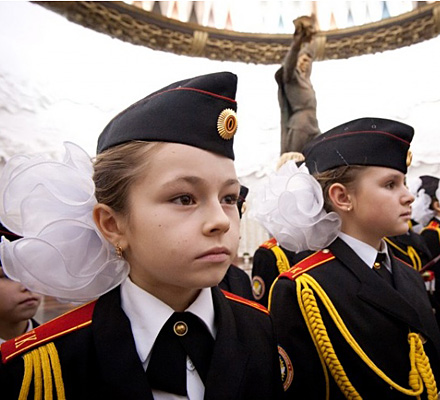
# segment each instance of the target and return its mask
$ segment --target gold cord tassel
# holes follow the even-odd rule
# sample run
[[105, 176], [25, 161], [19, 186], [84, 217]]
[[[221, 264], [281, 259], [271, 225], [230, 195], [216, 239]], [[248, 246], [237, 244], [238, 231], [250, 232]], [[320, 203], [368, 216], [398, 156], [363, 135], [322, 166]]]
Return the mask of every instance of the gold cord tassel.
[[408, 246], [408, 255], [411, 260], [412, 264], [413, 265], [415, 270], [420, 271], [421, 267], [422, 269], [422, 264], [421, 259], [417, 252], [416, 251], [412, 246]]
[[21, 389], [20, 391], [18, 400], [26, 400], [28, 397], [30, 386], [32, 381], [33, 371], [33, 362], [32, 358], [33, 358], [31, 353], [28, 353], [23, 356], [24, 362], [24, 374]]
[[44, 390], [44, 400], [53, 400], [52, 383], [52, 378], [50, 362], [46, 347], [44, 346], [39, 348], [38, 349], [41, 360], [42, 370], [43, 374]]
[[[321, 314], [314, 293], [315, 292], [323, 303], [337, 327], [346, 341], [372, 371], [392, 387], [405, 395], [419, 397], [425, 386], [427, 391], [428, 400], [438, 400], [437, 388], [430, 364], [419, 335], [415, 333], [409, 333], [408, 338], [410, 349], [409, 355], [411, 368], [409, 379], [410, 390], [402, 387], [393, 381], [369, 359], [362, 349], [349, 332], [330, 299], [320, 285], [309, 274], [304, 274], [296, 279], [298, 300], [300, 308], [320, 357], [330, 371], [340, 389], [348, 399], [362, 399], [351, 383], [337, 357], [323, 322]], [[329, 398], [328, 387], [328, 378], [325, 372], [327, 391], [326, 397]]]
[[57, 399], [61, 400], [65, 400], [65, 396], [64, 385], [62, 377], [62, 373], [61, 366], [56, 348], [53, 343], [49, 343], [47, 346], [51, 362], [54, 378], [56, 391], [57, 395]]
[[349, 380], [335, 352], [324, 324], [312, 290], [307, 287], [303, 289], [300, 287], [302, 282], [297, 280], [297, 294], [301, 310], [321, 360], [326, 382], [326, 400], [330, 396], [329, 389], [328, 375], [326, 365], [338, 386], [347, 399], [360, 400], [361, 397]]
[[402, 248], [398, 246], [398, 245], [387, 238], [384, 238], [387, 243], [391, 246], [395, 248], [400, 252], [410, 258], [413, 268], [418, 271], [422, 268], [422, 263], [421, 259], [416, 250], [415, 250], [413, 246], [408, 246], [406, 251]]
[[30, 386], [33, 378], [34, 382], [34, 400], [42, 400], [43, 396], [43, 387], [44, 389], [44, 400], [53, 400], [53, 384], [54, 382], [57, 396], [57, 400], [65, 400], [64, 384], [62, 378], [61, 367], [57, 351], [53, 342], [46, 345], [31, 351], [23, 356], [24, 362], [24, 373], [21, 390], [20, 389], [19, 400], [25, 400], [28, 398]]
[[34, 400], [42, 400], [43, 383], [42, 376], [42, 370], [41, 359], [39, 353], [36, 351], [30, 353], [32, 357], [33, 365], [33, 370], [35, 375], [34, 380]]
[[410, 344], [410, 349], [414, 348], [415, 358], [415, 363], [416, 369], [419, 374], [419, 380], [421, 379], [425, 385], [427, 392], [429, 400], [438, 400], [438, 392], [436, 382], [430, 365], [429, 360], [424, 350], [422, 341], [419, 335], [413, 332], [408, 334], [408, 340]]
[[290, 269], [290, 264], [288, 259], [284, 252], [277, 246], [272, 248], [272, 250], [276, 257], [277, 262], [276, 262], [278, 270], [280, 274]]

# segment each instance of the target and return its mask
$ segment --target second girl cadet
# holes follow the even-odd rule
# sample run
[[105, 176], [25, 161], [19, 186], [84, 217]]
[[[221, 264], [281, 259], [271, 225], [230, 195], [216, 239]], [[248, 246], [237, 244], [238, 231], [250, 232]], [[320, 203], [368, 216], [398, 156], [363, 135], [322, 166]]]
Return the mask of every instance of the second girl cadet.
[[[407, 230], [414, 198], [405, 186], [405, 174], [410, 161], [409, 147], [414, 133], [412, 127], [395, 121], [378, 118], [361, 118], [335, 127], [312, 141], [304, 150], [308, 171], [293, 171], [285, 189], [271, 187], [271, 193], [278, 192], [278, 207], [261, 218], [280, 243], [288, 248], [297, 229], [302, 230], [304, 245], [319, 250], [279, 276], [272, 288], [269, 306], [276, 325], [283, 363], [284, 388], [289, 399], [409, 399], [419, 396], [423, 399], [437, 399], [437, 384], [440, 380], [440, 334], [426, 292], [423, 280], [417, 271], [392, 256], [383, 237], [403, 234]], [[295, 191], [295, 179], [308, 182], [309, 190]]]

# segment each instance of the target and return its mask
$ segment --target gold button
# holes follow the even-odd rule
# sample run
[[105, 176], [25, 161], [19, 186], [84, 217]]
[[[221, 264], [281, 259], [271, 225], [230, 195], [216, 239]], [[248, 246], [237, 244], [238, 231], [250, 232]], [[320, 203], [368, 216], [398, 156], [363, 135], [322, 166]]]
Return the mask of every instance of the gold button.
[[376, 261], [373, 265], [374, 268], [376, 269], [380, 269], [381, 267], [381, 263], [377, 262]]
[[174, 329], [174, 333], [179, 336], [185, 336], [188, 330], [188, 327], [186, 323], [182, 321], [179, 321], [175, 323], [173, 329]]
[[322, 253], [327, 254], [331, 251], [328, 249], [324, 249], [323, 248]]

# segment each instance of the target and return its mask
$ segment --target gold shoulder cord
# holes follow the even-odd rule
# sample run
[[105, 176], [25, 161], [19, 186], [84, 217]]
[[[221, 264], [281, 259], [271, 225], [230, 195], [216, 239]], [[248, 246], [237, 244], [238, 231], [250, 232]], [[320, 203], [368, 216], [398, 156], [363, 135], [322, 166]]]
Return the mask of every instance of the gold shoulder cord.
[[27, 400], [33, 376], [34, 378], [34, 400], [43, 400], [43, 386], [44, 388], [44, 400], [53, 400], [53, 382], [55, 383], [56, 397], [59, 400], [65, 400], [64, 384], [62, 378], [61, 367], [56, 347], [52, 342], [46, 345], [38, 348], [27, 353], [23, 356], [25, 367], [21, 390], [19, 396], [19, 400]]
[[409, 256], [411, 260], [415, 270], [420, 271], [420, 270], [422, 267], [422, 263], [420, 257], [416, 251], [412, 246], [408, 246], [408, 256]]
[[424, 351], [423, 345], [418, 334], [410, 332], [408, 338], [410, 349], [409, 353], [411, 369], [409, 375], [409, 389], [402, 387], [393, 381], [369, 359], [349, 332], [331, 301], [320, 285], [309, 274], [304, 274], [296, 279], [298, 302], [309, 331], [319, 355], [323, 367], [326, 384], [326, 399], [329, 399], [329, 392], [328, 369], [346, 398], [360, 400], [362, 398], [350, 382], [334, 350], [321, 316], [314, 293], [318, 295], [341, 333], [346, 341], [371, 370], [393, 388], [408, 396], [417, 396], [418, 400], [425, 387], [428, 395], [428, 400], [437, 400], [437, 386], [427, 357]]
[[290, 264], [288, 259], [283, 250], [278, 246], [275, 246], [271, 248], [271, 249], [275, 255], [277, 260], [277, 267], [280, 274], [290, 269]]
[[406, 251], [398, 246], [387, 238], [385, 238], [385, 241], [390, 245], [395, 248], [403, 254], [409, 257], [411, 260], [412, 265], [415, 270], [419, 272], [422, 267], [422, 263], [420, 257], [416, 251], [413, 247], [414, 246], [408, 246], [407, 251]]

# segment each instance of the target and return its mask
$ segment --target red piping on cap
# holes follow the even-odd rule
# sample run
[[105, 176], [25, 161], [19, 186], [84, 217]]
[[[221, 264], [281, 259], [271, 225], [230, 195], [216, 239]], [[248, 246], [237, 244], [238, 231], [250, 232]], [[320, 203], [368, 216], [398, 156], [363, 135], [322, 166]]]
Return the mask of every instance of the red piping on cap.
[[222, 99], [235, 103], [236, 103], [236, 100], [223, 96], [213, 93], [199, 89], [186, 87], [176, 87], [178, 88], [173, 88], [156, 94], [156, 95], [150, 97], [150, 99], [156, 97], [156, 96], [164, 94], [168, 92], [181, 90], [185, 90], [199, 92], [205, 94]]
[[362, 133], [382, 134], [385, 135], [390, 136], [395, 139], [403, 142], [409, 146], [410, 144], [411, 143], [403, 139], [388, 132], [380, 131], [358, 131], [354, 132], [349, 132], [337, 134], [325, 138], [321, 141], [330, 140], [336, 138], [338, 138], [342, 136], [351, 135]]

